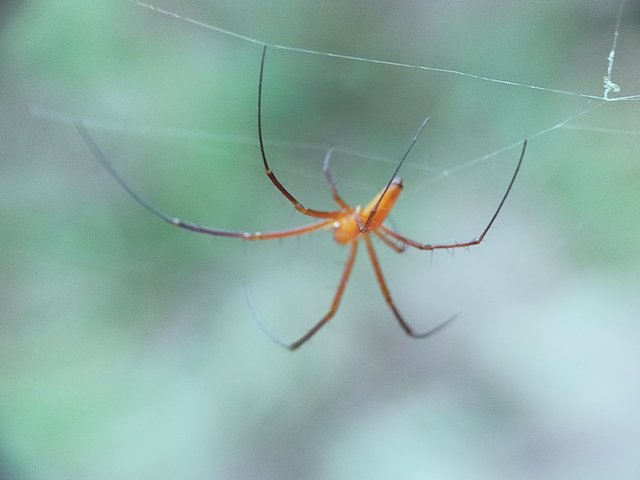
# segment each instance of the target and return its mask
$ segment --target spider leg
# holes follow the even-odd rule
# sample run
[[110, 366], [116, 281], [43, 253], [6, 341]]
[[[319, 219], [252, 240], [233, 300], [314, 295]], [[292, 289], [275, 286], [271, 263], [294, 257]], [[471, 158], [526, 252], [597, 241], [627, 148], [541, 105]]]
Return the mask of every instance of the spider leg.
[[305, 334], [293, 343], [287, 344], [275, 338], [269, 333], [268, 335], [280, 345], [292, 351], [297, 349], [309, 340], [313, 336], [327, 323], [334, 317], [339, 307], [352, 271], [356, 257], [358, 245], [357, 241], [351, 242], [351, 249], [347, 260], [336, 292], [329, 310], [321, 320], [317, 323]]
[[117, 171], [90, 135], [82, 123], [78, 121], [76, 127], [85, 142], [97, 160], [127, 193], [139, 204], [155, 216], [170, 224], [189, 231], [216, 236], [238, 238], [246, 240], [264, 240], [289, 237], [301, 235], [322, 229], [331, 223], [332, 219], [326, 219], [307, 225], [279, 231], [263, 233], [259, 232], [253, 233], [223, 230], [202, 226], [192, 222], [171, 216], [153, 205], [134, 190]]
[[337, 190], [336, 183], [333, 178], [331, 174], [329, 166], [332, 154], [335, 148], [332, 146], [325, 155], [323, 165], [323, 171], [325, 179], [329, 186], [333, 199], [344, 209], [349, 209], [350, 207], [339, 194]]
[[444, 244], [427, 244], [416, 241], [399, 234], [381, 224], [379, 228], [384, 233], [412, 247], [422, 250], [453, 249], [474, 246], [481, 243], [492, 226], [503, 206], [511, 190], [520, 169], [525, 153], [527, 145], [526, 139], [523, 143], [522, 150], [513, 175], [503, 196], [497, 208], [485, 228], [478, 236], [471, 240], [463, 242], [459, 242]]
[[403, 242], [401, 243], [396, 240], [391, 238], [386, 234], [378, 230], [372, 232], [375, 236], [379, 238], [382, 242], [397, 253], [403, 253], [406, 249], [406, 244]]
[[258, 91], [258, 137], [260, 150], [266, 175], [281, 193], [289, 200], [297, 210], [305, 215], [318, 218], [329, 218], [335, 216], [336, 212], [321, 211], [308, 208], [302, 205], [281, 183], [271, 168], [268, 163], [264, 145], [262, 126], [262, 97], [264, 70], [267, 47], [266, 43], [263, 48], [260, 67]]
[[368, 231], [373, 218], [377, 212], [384, 196], [396, 179], [398, 173], [418, 139], [424, 128], [430, 119], [430, 117], [426, 117], [414, 135], [407, 149], [401, 158], [401, 159], [384, 189], [381, 194], [377, 203], [371, 211], [364, 225], [360, 228], [360, 232], [363, 233]]
[[455, 315], [446, 320], [428, 331], [420, 333], [416, 333], [408, 323], [404, 319], [395, 305], [394, 301], [389, 290], [383, 275], [378, 258], [375, 252], [373, 244], [370, 238], [369, 234], [363, 234], [366, 246], [373, 268], [384, 298], [400, 325], [407, 335], [414, 338], [426, 338], [438, 332], [455, 319]]

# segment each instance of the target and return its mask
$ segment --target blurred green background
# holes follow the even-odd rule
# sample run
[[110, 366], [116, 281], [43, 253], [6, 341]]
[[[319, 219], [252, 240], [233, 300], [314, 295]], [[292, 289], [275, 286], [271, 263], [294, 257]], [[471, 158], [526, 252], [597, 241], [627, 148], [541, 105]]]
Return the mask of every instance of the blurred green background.
[[[165, 225], [135, 204], [95, 161], [68, 119], [82, 118], [108, 156], [139, 191], [170, 214], [220, 228], [265, 231], [306, 223], [264, 177], [256, 144], [256, 105], [260, 46], [120, 1], [80, 2], [45, 0], [2, 4], [0, 40], [0, 246], [0, 479], [400, 478], [405, 479], [627, 479], [640, 477], [640, 326], [640, 119], [638, 102], [597, 103], [583, 97], [512, 86], [462, 76], [270, 49], [265, 74], [265, 135], [274, 170], [301, 202], [318, 209], [334, 208], [320, 170], [325, 148], [338, 146], [332, 165], [342, 195], [353, 204], [366, 203], [384, 185], [423, 117], [433, 117], [402, 172], [406, 187], [392, 219], [403, 234], [428, 242], [465, 240], [479, 233], [493, 212], [517, 162], [518, 142], [531, 137], [526, 160], [509, 200], [483, 245], [454, 255], [410, 251], [401, 256], [379, 245], [381, 262], [400, 309], [416, 329], [428, 329], [456, 312], [460, 317], [447, 329], [425, 342], [406, 338], [387, 309], [363, 249], [342, 305], [334, 321], [298, 352], [283, 351], [258, 329], [244, 291], [249, 288], [257, 311], [280, 337], [294, 340], [327, 310], [348, 252], [324, 232], [298, 239], [252, 243], [194, 235]], [[163, 1], [156, 5], [206, 23], [276, 44], [451, 70], [582, 94], [601, 95], [619, 6], [616, 1], [486, 2]], [[623, 10], [613, 76], [623, 95], [640, 94], [640, 7], [629, 1]], [[592, 107], [597, 107], [560, 129], [542, 132]]]

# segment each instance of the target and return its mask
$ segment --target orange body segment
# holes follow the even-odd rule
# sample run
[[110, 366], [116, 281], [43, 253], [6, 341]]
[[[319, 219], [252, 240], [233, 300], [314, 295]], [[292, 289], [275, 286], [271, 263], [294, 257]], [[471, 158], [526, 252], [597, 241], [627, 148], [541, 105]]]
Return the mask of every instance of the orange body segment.
[[366, 222], [374, 209], [378, 205], [374, 215], [369, 224], [368, 231], [374, 231], [385, 221], [398, 198], [403, 188], [402, 179], [396, 178], [391, 183], [386, 191], [383, 190], [362, 210], [361, 215], [364, 222]]
[[395, 179], [389, 186], [387, 190], [381, 190], [371, 201], [367, 206], [362, 209], [358, 208], [346, 210], [334, 223], [334, 237], [335, 241], [341, 244], [345, 244], [357, 239], [361, 232], [361, 229], [366, 223], [369, 217], [377, 205], [376, 211], [368, 225], [368, 231], [375, 231], [383, 224], [401, 193], [403, 186], [401, 179]]

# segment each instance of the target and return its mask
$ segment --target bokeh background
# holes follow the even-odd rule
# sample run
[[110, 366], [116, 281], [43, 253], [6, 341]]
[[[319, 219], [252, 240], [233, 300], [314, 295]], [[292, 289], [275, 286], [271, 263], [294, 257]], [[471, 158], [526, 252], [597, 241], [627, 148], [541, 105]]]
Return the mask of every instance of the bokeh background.
[[[381, 262], [400, 309], [417, 329], [428, 329], [456, 312], [458, 320], [426, 342], [406, 338], [385, 306], [363, 248], [341, 308], [332, 322], [297, 353], [285, 352], [262, 332], [253, 318], [258, 314], [278, 336], [293, 340], [320, 318], [329, 306], [347, 253], [324, 232], [298, 239], [253, 243], [194, 235], [165, 225], [134, 203], [93, 158], [68, 119], [81, 118], [112, 161], [142, 194], [171, 214], [220, 228], [265, 231], [306, 223], [263, 176], [256, 136], [256, 101], [260, 46], [122, 1], [4, 1], [0, 9], [0, 479], [222, 479], [388, 479], [628, 479], [640, 477], [640, 294], [640, 102], [594, 102], [582, 96], [511, 86], [470, 77], [271, 49], [265, 71], [265, 135], [274, 170], [302, 202], [319, 209], [334, 208], [320, 170], [325, 149], [335, 144], [333, 171], [345, 199], [364, 204], [384, 185], [423, 117], [433, 117], [402, 172], [407, 186], [392, 218], [401, 233], [428, 242], [465, 240], [479, 233], [493, 212], [512, 173], [523, 138], [532, 138], [522, 171], [499, 219], [481, 246], [453, 254], [409, 251], [400, 256], [379, 244]], [[601, 95], [619, 7], [617, 1], [507, 2], [490, 1], [428, 2], [192, 1], [158, 0], [155, 5], [202, 22], [275, 44], [451, 70], [580, 94]], [[613, 76], [623, 95], [640, 94], [640, 7], [629, 0], [622, 12]], [[544, 131], [588, 110], [562, 128]]]

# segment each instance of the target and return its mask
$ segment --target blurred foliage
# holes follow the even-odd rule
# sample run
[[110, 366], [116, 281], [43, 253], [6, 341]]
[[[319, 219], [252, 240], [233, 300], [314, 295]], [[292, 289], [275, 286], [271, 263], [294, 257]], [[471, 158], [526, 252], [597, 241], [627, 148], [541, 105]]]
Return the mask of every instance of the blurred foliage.
[[[639, 277], [640, 259], [640, 118], [637, 101], [604, 103], [563, 128], [544, 131], [598, 104], [580, 96], [514, 86], [463, 76], [273, 49], [269, 49], [265, 77], [265, 137], [275, 171], [304, 204], [323, 209], [334, 208], [320, 172], [325, 149], [338, 146], [332, 165], [343, 197], [364, 204], [383, 186], [423, 117], [433, 117], [403, 171], [406, 187], [393, 219], [403, 234], [434, 243], [471, 238], [484, 227], [511, 175], [521, 140], [532, 138], [523, 169], [502, 214], [482, 246], [455, 255], [408, 252], [403, 256], [378, 248], [396, 302], [416, 328], [426, 328], [457, 312], [459, 320], [436, 337], [423, 342], [406, 339], [383, 302], [364, 254], [360, 258], [338, 316], [311, 342], [294, 355], [275, 346], [254, 323], [244, 289], [250, 289], [258, 312], [280, 336], [294, 339], [321, 317], [329, 305], [347, 253], [324, 232], [297, 240], [251, 243], [199, 236], [168, 227], [135, 204], [94, 160], [68, 119], [81, 117], [106, 153], [140, 192], [169, 213], [219, 228], [268, 231], [305, 223], [265, 178], [256, 144], [256, 101], [260, 46], [121, 1], [34, 0], [0, 7], [0, 240], [0, 479], [224, 478], [583, 479], [636, 478], [640, 473], [637, 444], [640, 433]], [[567, 0], [562, 2], [365, 2], [253, 1], [219, 2], [163, 0], [156, 5], [198, 21], [274, 44], [439, 68], [581, 94], [600, 95], [616, 24], [617, 2]], [[629, 1], [623, 11], [613, 76], [623, 95], [640, 94], [640, 8]]]

